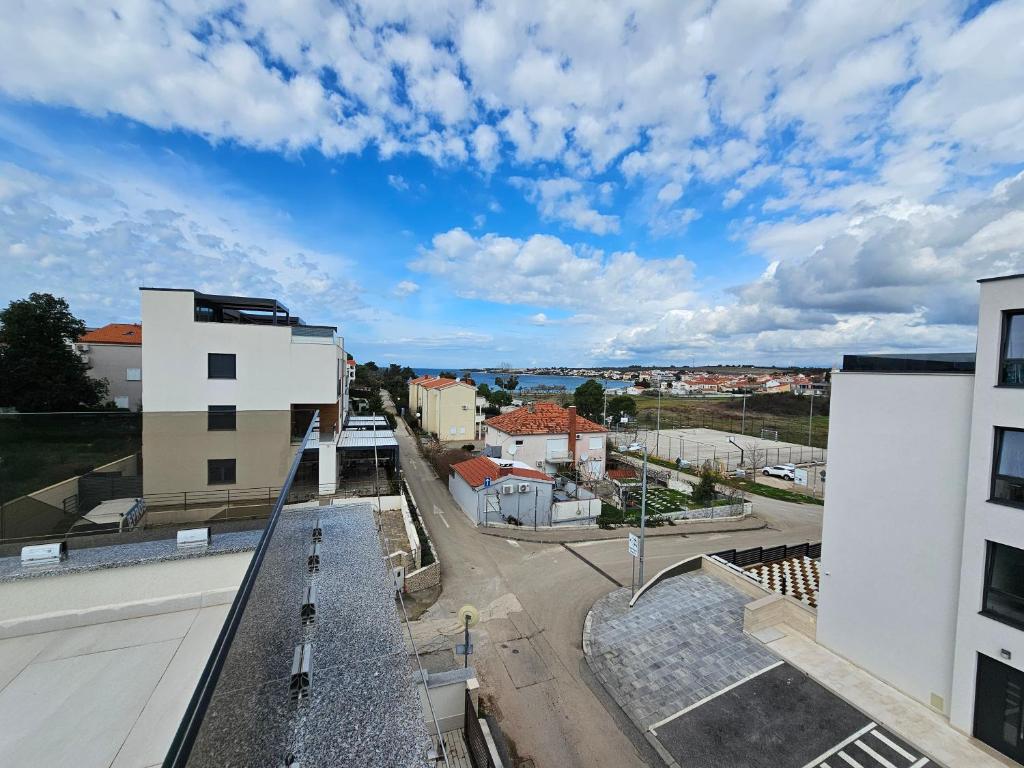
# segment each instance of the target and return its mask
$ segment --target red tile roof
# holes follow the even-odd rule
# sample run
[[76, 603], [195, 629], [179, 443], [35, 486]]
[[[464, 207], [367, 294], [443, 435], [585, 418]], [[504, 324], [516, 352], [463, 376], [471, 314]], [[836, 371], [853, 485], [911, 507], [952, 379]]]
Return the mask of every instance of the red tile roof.
[[530, 468], [508, 467], [502, 467], [487, 457], [481, 456], [452, 465], [451, 469], [458, 474], [473, 488], [478, 488], [484, 485], [485, 480], [489, 477], [492, 482], [502, 477], [515, 477], [538, 480], [548, 482], [553, 482], [552, 478], [544, 473]]
[[620, 468], [616, 469], [608, 469], [607, 474], [608, 478], [612, 480], [623, 480], [634, 479], [638, 476], [636, 470], [632, 468]]
[[431, 379], [432, 377], [428, 375], [425, 375], [412, 379], [409, 384], [418, 384], [422, 383]]
[[[493, 417], [485, 421], [487, 425], [511, 435], [546, 434], [568, 434], [569, 410], [549, 402], [538, 402], [533, 407], [532, 413], [528, 405], [507, 413]], [[576, 433], [607, 432], [604, 427], [581, 416], [576, 417]]]
[[452, 379], [434, 379], [432, 378], [428, 380], [419, 382], [420, 386], [427, 389], [442, 389], [453, 385], [472, 386], [470, 384]]
[[112, 323], [86, 333], [78, 339], [79, 343], [113, 344], [128, 345], [142, 345], [142, 324]]

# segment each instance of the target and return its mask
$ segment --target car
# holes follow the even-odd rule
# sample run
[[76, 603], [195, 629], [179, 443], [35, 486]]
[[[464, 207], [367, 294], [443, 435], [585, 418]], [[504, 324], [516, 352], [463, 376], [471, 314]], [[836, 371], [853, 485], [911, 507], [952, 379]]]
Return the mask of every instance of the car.
[[633, 442], [626, 447], [624, 451], [631, 452], [643, 452], [644, 448], [643, 444], [637, 442]]
[[762, 469], [762, 475], [767, 476], [777, 477], [785, 480], [792, 481], [795, 479], [795, 469], [785, 465], [774, 465], [776, 466], [766, 467]]

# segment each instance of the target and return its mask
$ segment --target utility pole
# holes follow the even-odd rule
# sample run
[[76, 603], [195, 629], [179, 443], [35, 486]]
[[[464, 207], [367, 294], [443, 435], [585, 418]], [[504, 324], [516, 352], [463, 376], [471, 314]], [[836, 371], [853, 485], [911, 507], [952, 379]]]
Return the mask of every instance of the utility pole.
[[661, 383], [659, 380], [658, 387], [658, 405], [657, 410], [656, 433], [656, 441], [655, 454], [659, 456], [660, 444], [660, 424], [661, 402]]
[[813, 412], [813, 406], [815, 393], [812, 388], [810, 395], [810, 410], [808, 426], [808, 446], [812, 447], [812, 434]]
[[747, 393], [743, 393], [742, 407], [741, 430], [741, 434], [745, 434], [745, 415], [746, 405]]
[[648, 454], [645, 442], [643, 457], [642, 480], [642, 489], [640, 531], [639, 566], [639, 582], [641, 586], [644, 584], [644, 565], [645, 543], [646, 508], [647, 494], [647, 476]]

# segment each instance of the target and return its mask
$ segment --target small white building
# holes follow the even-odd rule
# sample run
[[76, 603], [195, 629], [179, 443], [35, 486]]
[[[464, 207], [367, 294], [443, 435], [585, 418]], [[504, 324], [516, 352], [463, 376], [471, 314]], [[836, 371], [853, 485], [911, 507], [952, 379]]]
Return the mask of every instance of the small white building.
[[142, 410], [142, 324], [112, 323], [89, 331], [76, 341], [75, 347], [88, 369], [88, 374], [91, 378], [105, 380], [108, 385], [108, 395], [116, 407], [137, 411]]
[[828, 474], [817, 632], [818, 641], [910, 696], [948, 716], [952, 725], [1016, 760], [1024, 762], [1024, 724], [1020, 700], [1024, 686], [1024, 275], [981, 281], [977, 354], [846, 356], [842, 371], [833, 373]]
[[557, 473], [559, 467], [569, 468], [578, 473], [581, 480], [603, 478], [605, 469], [607, 429], [592, 421], [577, 415], [575, 406], [564, 408], [549, 402], [532, 403], [486, 420], [485, 454], [495, 458], [513, 459], [549, 474]]
[[449, 478], [449, 489], [457, 504], [475, 525], [515, 522], [524, 525], [550, 525], [554, 483], [554, 478], [519, 461], [480, 456], [451, 466]]

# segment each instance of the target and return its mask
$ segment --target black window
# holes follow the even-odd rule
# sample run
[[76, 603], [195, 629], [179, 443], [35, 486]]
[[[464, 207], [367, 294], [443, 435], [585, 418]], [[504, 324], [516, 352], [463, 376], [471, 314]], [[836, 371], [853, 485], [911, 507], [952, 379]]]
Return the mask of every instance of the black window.
[[999, 379], [1000, 385], [1024, 387], [1024, 310], [1017, 310], [1010, 312], [1004, 312]]
[[208, 431], [232, 431], [236, 430], [236, 406], [232, 405], [210, 405], [208, 408]]
[[232, 484], [236, 482], [236, 459], [208, 459], [208, 485], [225, 484]]
[[1000, 621], [1024, 628], [1024, 551], [1015, 547], [988, 541], [985, 575], [985, 586], [983, 614]]
[[996, 428], [992, 484], [990, 500], [999, 503], [1024, 507], [1024, 429]]
[[219, 353], [208, 353], [208, 378], [213, 379], [236, 379], [236, 356], [233, 354]]

